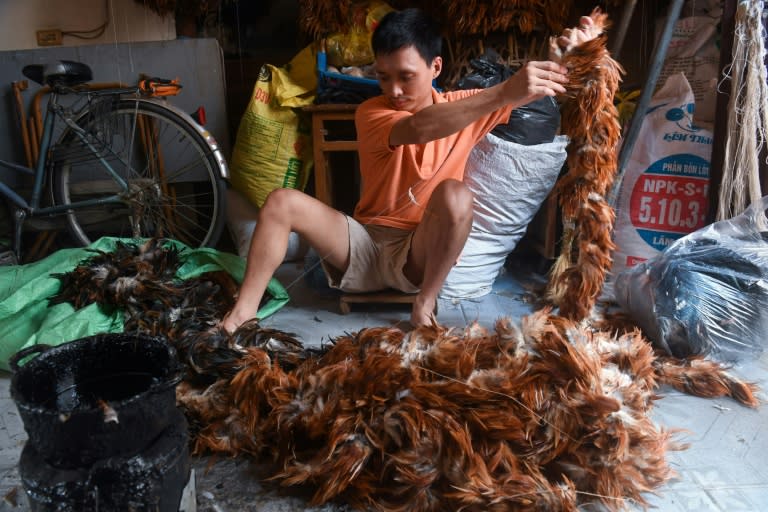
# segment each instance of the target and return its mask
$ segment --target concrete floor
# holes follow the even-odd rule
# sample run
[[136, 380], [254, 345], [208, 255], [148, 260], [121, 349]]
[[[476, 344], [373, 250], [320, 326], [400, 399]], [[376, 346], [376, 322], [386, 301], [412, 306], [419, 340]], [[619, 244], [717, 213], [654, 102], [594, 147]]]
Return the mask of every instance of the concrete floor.
[[[648, 500], [660, 511], [706, 511], [751, 512], [768, 510], [768, 406], [753, 410], [728, 399], [708, 400], [685, 395], [667, 388], [662, 388], [653, 415], [655, 421], [668, 428], [687, 430], [676, 438], [691, 445], [686, 451], [669, 453], [669, 462], [679, 475]], [[273, 511], [339, 512], [347, 509], [341, 506], [308, 507], [305, 493], [292, 489], [288, 492], [260, 481], [260, 466], [244, 459], [194, 457], [194, 464], [197, 511], [211, 512], [250, 511]], [[320, 295], [307, 287], [302, 277], [302, 264], [287, 263], [280, 268], [277, 277], [289, 291], [292, 302], [262, 323], [267, 326], [294, 332], [308, 345], [315, 345], [346, 332], [355, 331], [366, 326], [379, 326], [408, 321], [409, 313], [407, 306], [356, 307], [350, 315], [340, 315], [337, 298]], [[463, 326], [475, 319], [490, 328], [499, 316], [517, 318], [530, 312], [533, 306], [526, 300], [531, 267], [520, 267], [514, 275], [506, 274], [498, 280], [493, 293], [481, 299], [456, 302], [441, 300], [438, 309], [438, 320], [445, 325]], [[27, 436], [10, 395], [10, 374], [0, 372], [0, 511], [27, 511], [29, 506], [21, 485], [17, 463]], [[742, 378], [757, 382], [763, 390], [768, 389], [768, 350], [759, 360], [737, 366], [733, 371]], [[760, 398], [766, 400], [766, 391], [761, 391]]]

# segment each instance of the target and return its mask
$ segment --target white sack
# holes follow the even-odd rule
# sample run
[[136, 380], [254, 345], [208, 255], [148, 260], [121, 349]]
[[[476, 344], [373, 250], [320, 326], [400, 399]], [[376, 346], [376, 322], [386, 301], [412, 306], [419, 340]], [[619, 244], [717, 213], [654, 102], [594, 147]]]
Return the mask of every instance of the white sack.
[[553, 142], [530, 146], [519, 145], [490, 134], [479, 142], [470, 155], [465, 173], [464, 181], [474, 194], [474, 216], [472, 230], [458, 262], [450, 272], [440, 293], [442, 298], [475, 298], [488, 294], [508, 255], [523, 236], [528, 225], [553, 187], [567, 156], [565, 150], [568, 140], [567, 136], [557, 136]]
[[[259, 208], [254, 205], [243, 195], [239, 192], [230, 188], [227, 192], [227, 225], [231, 236], [237, 248], [238, 255], [243, 258], [247, 258], [252, 237], [257, 221]], [[295, 261], [303, 258], [309, 247], [297, 233], [293, 232], [289, 236], [288, 246], [284, 261]]]
[[708, 202], [709, 171], [712, 147], [712, 132], [693, 123], [694, 101], [693, 93], [684, 75], [680, 73], [670, 77], [660, 91], [653, 96], [624, 173], [617, 207], [614, 240], [618, 248], [614, 253], [612, 271], [604, 291], [604, 298], [611, 298], [614, 278], [621, 272], [658, 254], [679, 238], [704, 226], [707, 214]]

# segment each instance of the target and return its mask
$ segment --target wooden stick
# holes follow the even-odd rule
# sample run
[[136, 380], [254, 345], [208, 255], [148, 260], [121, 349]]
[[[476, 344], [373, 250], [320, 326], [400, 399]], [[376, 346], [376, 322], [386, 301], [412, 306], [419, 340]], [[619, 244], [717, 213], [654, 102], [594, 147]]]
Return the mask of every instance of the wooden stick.
[[39, 147], [41, 140], [43, 129], [43, 121], [42, 110], [40, 105], [42, 96], [50, 92], [52, 88], [45, 86], [47, 87], [42, 87], [34, 94], [32, 102], [32, 110], [30, 115], [34, 122], [34, 132], [37, 137], [31, 140], [34, 140], [39, 152]]
[[17, 123], [21, 134], [27, 166], [28, 167], [32, 168], [35, 163], [32, 158], [32, 154], [30, 145], [29, 134], [26, 123], [26, 113], [23, 99], [21, 95], [21, 91], [26, 90], [28, 86], [28, 81], [14, 82], [12, 84], [12, 88], [15, 101]]
[[27, 121], [28, 121], [28, 125], [30, 145], [32, 159], [35, 164], [38, 161], [39, 153], [40, 140], [38, 135], [34, 118], [30, 117]]

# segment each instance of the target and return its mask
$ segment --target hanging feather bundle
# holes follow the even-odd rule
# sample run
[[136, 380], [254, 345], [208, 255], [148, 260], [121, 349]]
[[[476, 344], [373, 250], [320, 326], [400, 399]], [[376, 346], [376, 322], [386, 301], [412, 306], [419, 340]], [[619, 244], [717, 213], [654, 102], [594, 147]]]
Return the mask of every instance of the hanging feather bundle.
[[[429, 13], [443, 28], [445, 38], [454, 39], [477, 34], [486, 35], [492, 32], [516, 32], [525, 36], [538, 29], [547, 33], [558, 33], [563, 30], [573, 5], [573, 0], [558, 2], [542, 2], [538, 0], [508, 0], [504, 1], [484, 0], [455, 0], [439, 2], [433, 0], [411, 1], [394, 0], [387, 3], [394, 8], [418, 7]], [[333, 32], [345, 32], [349, 30], [351, 21], [349, 16], [355, 4], [355, 0], [300, 0], [299, 4], [300, 14], [299, 19], [300, 29], [315, 39], [319, 39]]]
[[352, 9], [352, 0], [299, 0], [299, 13], [298, 20], [300, 29], [314, 40], [319, 40], [330, 34], [338, 32], [345, 32], [349, 30], [351, 21], [350, 16]]
[[[612, 184], [617, 170], [620, 127], [614, 100], [623, 70], [606, 49], [606, 39], [604, 35], [572, 48], [562, 49], [562, 64], [569, 69], [569, 81], [561, 112], [561, 131], [571, 138], [567, 149], [567, 174], [558, 181], [556, 190], [564, 227], [561, 252], [550, 273], [547, 291], [548, 299], [560, 308], [560, 314], [574, 320], [584, 320], [590, 313], [601, 290], [612, 262], [611, 254], [615, 247], [611, 237], [615, 215], [605, 197]], [[607, 15], [596, 8], [591, 14], [595, 27], [603, 31], [608, 25]]]
[[482, 0], [460, 1], [456, 0], [439, 7], [430, 13], [440, 21], [445, 30], [446, 37], [452, 38], [476, 34], [486, 35], [495, 31], [505, 32], [514, 31], [525, 36], [536, 30], [557, 34], [563, 30], [573, 4], [573, 0], [558, 2], [542, 2], [534, 0], [522, 0], [501, 2]]

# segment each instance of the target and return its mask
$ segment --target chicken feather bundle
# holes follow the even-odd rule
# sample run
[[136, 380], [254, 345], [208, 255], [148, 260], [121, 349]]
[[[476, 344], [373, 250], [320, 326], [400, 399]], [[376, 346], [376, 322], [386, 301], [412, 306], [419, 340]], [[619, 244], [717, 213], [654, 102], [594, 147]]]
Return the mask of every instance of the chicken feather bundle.
[[313, 505], [339, 499], [357, 508], [387, 511], [490, 510], [573, 510], [596, 498], [610, 510], [623, 509], [629, 502], [645, 504], [643, 495], [656, 489], [673, 475], [666, 461], [667, 450], [683, 448], [672, 441], [672, 433], [655, 425], [649, 416], [659, 383], [688, 381], [687, 392], [728, 395], [755, 407], [754, 387], [729, 376], [716, 362], [701, 371], [693, 365], [656, 357], [652, 348], [637, 330], [615, 336], [586, 329], [544, 309], [525, 318], [519, 326], [506, 319], [499, 320], [491, 333], [475, 324], [460, 331], [435, 324], [406, 333], [390, 327], [370, 328], [337, 338], [325, 352], [314, 352], [288, 373], [261, 348], [251, 348], [236, 376], [216, 381], [207, 393], [220, 402], [206, 405], [188, 388], [180, 388], [177, 397], [197, 423], [207, 425], [196, 438], [195, 449], [270, 457], [275, 463], [271, 478], [285, 486], [310, 485], [314, 488]]
[[[610, 269], [615, 246], [611, 238], [615, 214], [605, 198], [614, 180], [618, 162], [617, 153], [620, 135], [617, 110], [614, 105], [614, 97], [624, 70], [610, 55], [606, 48], [606, 39], [604, 35], [571, 48], [560, 48], [562, 63], [569, 70], [566, 96], [561, 111], [561, 131], [571, 138], [567, 150], [567, 174], [558, 181], [556, 190], [561, 211], [564, 229], [561, 253], [551, 271], [547, 288], [548, 299], [560, 309], [560, 314], [574, 320], [583, 320], [590, 314]], [[597, 8], [590, 15], [596, 28], [603, 32], [608, 25], [607, 15]]]

